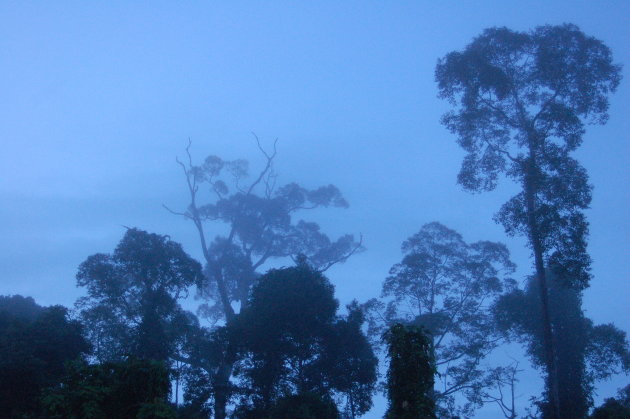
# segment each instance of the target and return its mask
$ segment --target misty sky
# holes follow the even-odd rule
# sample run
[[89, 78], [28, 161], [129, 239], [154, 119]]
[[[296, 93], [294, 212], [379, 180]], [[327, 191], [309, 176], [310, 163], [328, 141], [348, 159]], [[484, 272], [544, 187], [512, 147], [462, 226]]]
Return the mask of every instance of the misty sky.
[[[251, 132], [255, 132], [267, 147], [278, 137], [278, 182], [296, 181], [308, 188], [335, 183], [350, 203], [350, 208], [305, 213], [303, 218], [319, 222], [328, 234], [361, 233], [367, 250], [327, 272], [342, 304], [378, 296], [388, 269], [401, 259], [400, 243], [429, 221], [439, 221], [463, 234], [465, 241], [493, 240], [507, 243], [519, 268], [515, 279], [522, 283], [532, 266], [523, 239], [509, 239], [491, 217], [515, 189], [507, 182], [491, 193], [471, 196], [455, 183], [463, 153], [439, 120], [449, 105], [438, 99], [433, 73], [437, 59], [466, 45], [486, 27], [502, 26], [525, 31], [542, 24], [574, 23], [612, 48], [615, 61], [625, 64], [623, 81], [612, 99], [608, 125], [587, 127], [583, 145], [575, 155], [587, 169], [594, 188], [592, 209], [588, 211], [594, 279], [584, 295], [584, 308], [595, 323], [613, 323], [630, 333], [629, 277], [630, 267], [630, 227], [627, 212], [630, 207], [630, 126], [628, 111], [630, 107], [630, 1], [530, 1], [524, 2], [462, 1], [164, 2], [4, 2], [0, 3], [0, 294], [32, 295], [38, 303], [72, 305], [81, 292], [75, 288], [75, 269], [89, 254], [113, 251], [128, 225], [170, 236], [201, 261], [201, 254], [192, 225], [164, 211], [162, 203], [181, 210], [187, 205], [184, 178], [175, 161], [191, 138], [193, 157], [199, 162], [209, 154], [250, 160], [254, 169], [262, 163]], [[538, 372], [523, 377], [521, 407], [539, 390]], [[599, 387], [601, 396], [610, 397], [629, 377], [619, 377]], [[382, 403], [367, 417], [382, 415]]]

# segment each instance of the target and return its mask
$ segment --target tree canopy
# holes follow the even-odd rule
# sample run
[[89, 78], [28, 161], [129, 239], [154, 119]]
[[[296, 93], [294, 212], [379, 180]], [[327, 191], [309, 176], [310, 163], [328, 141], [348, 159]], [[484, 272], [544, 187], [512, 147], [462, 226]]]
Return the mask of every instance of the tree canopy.
[[168, 370], [164, 364], [158, 361], [129, 358], [118, 362], [107, 362], [91, 365], [84, 362], [76, 362], [69, 365], [61, 385], [49, 391], [44, 400], [48, 412], [53, 418], [74, 419], [88, 418], [155, 419], [176, 419], [175, 411], [167, 402], [170, 385]]
[[[192, 221], [197, 229], [206, 263], [204, 280], [199, 289], [200, 296], [208, 301], [201, 312], [212, 319], [221, 318], [229, 319], [235, 315], [232, 303], [246, 304], [250, 289], [258, 275], [257, 270], [271, 259], [305, 256], [309, 264], [319, 270], [324, 271], [334, 264], [344, 261], [362, 246], [352, 235], [346, 234], [333, 241], [320, 228], [316, 222], [294, 219], [300, 212], [329, 207], [345, 208], [349, 205], [335, 185], [328, 185], [313, 189], [307, 189], [294, 182], [281, 186], [276, 184], [277, 175], [274, 171], [274, 163], [276, 156], [276, 143], [272, 152], [265, 151], [256, 137], [258, 147], [265, 161], [264, 167], [250, 179], [249, 162], [243, 159], [229, 161], [213, 155], [207, 156], [201, 165], [195, 165], [187, 147], [188, 162], [184, 163], [178, 161], [184, 172], [190, 197], [190, 204], [185, 212], [174, 212]], [[227, 225], [227, 235], [217, 235], [214, 239], [206, 236], [206, 229], [211, 222]]]
[[186, 315], [177, 301], [187, 295], [188, 288], [200, 282], [202, 276], [200, 264], [185, 253], [180, 245], [163, 236], [129, 228], [112, 254], [96, 254], [89, 257], [80, 265], [77, 277], [77, 285], [87, 289], [87, 296], [78, 300], [77, 306], [81, 311], [81, 316], [87, 327], [89, 336], [95, 347], [95, 356], [100, 360], [119, 360], [130, 354], [139, 358], [166, 361], [173, 355], [178, 337], [182, 331], [181, 325], [188, 323]]
[[371, 397], [375, 389], [377, 360], [366, 337], [361, 331], [362, 315], [357, 305], [350, 305], [347, 318], [337, 317], [338, 302], [334, 298], [334, 288], [324, 276], [301, 259], [296, 267], [273, 270], [264, 275], [253, 289], [247, 307], [243, 311], [234, 329], [238, 333], [242, 357], [237, 369], [247, 389], [242, 398], [243, 405], [260, 412], [268, 412], [284, 397], [293, 396], [318, 395], [324, 401], [342, 397], [348, 417], [355, 417], [367, 412], [371, 406]]
[[[586, 123], [605, 123], [608, 117], [608, 95], [616, 90], [621, 78], [620, 67], [612, 62], [612, 53], [601, 41], [585, 35], [574, 24], [557, 26], [541, 26], [530, 32], [518, 32], [505, 28], [488, 28], [461, 52], [451, 52], [439, 61], [435, 72], [440, 95], [454, 105], [455, 110], [444, 115], [443, 124], [458, 137], [458, 142], [466, 152], [458, 180], [464, 188], [476, 192], [494, 189], [502, 173], [523, 186], [522, 191], [505, 204], [496, 216], [510, 234], [520, 233], [530, 237], [535, 224], [542, 252], [566, 273], [562, 278], [580, 288], [588, 284], [590, 259], [586, 253], [587, 224], [582, 212], [590, 204], [591, 190], [585, 169], [569, 155], [581, 145]], [[534, 201], [534, 207], [528, 207], [529, 194]]]
[[[316, 221], [318, 216], [349, 207], [339, 188], [326, 182], [321, 186], [282, 181], [275, 171], [277, 146], [264, 147], [254, 134], [262, 166], [252, 171], [248, 162], [211, 155], [195, 163], [188, 143], [185, 160], [176, 159], [183, 176], [186, 197], [180, 210], [165, 209], [189, 222], [199, 242], [203, 264], [194, 260], [171, 237], [128, 227], [113, 252], [92, 254], [79, 266], [75, 283], [83, 294], [72, 311], [61, 306], [43, 307], [23, 296], [0, 296], [0, 418], [77, 418], [354, 419], [370, 412], [375, 391], [382, 390], [390, 400], [384, 418], [469, 418], [484, 404], [510, 419], [517, 418], [519, 358], [507, 366], [498, 358], [508, 343], [518, 342], [545, 380], [539, 396], [529, 398], [528, 416], [546, 419], [627, 418], [630, 410], [630, 385], [592, 411], [597, 382], [630, 370], [630, 346], [625, 332], [611, 324], [594, 324], [583, 308], [583, 298], [592, 278], [586, 214], [593, 195], [586, 170], [573, 155], [582, 144], [588, 124], [604, 124], [608, 117], [609, 96], [619, 87], [622, 71], [605, 44], [570, 24], [540, 26], [525, 32], [496, 27], [487, 29], [460, 50], [440, 58], [434, 72], [440, 95], [451, 107], [441, 120], [465, 152], [457, 182], [469, 193], [489, 192], [506, 180], [516, 186], [494, 217], [509, 236], [521, 236], [531, 251], [532, 267], [520, 285], [511, 277], [516, 269], [505, 244], [483, 240], [468, 242], [457, 232], [438, 222], [427, 223], [401, 244], [402, 257], [385, 276], [380, 297], [361, 304], [355, 300], [341, 308], [327, 271], [363, 249], [361, 237], [340, 233], [334, 237]], [[389, 369], [379, 384], [378, 358], [373, 351], [380, 346]], [[388, 227], [407, 222], [395, 214], [379, 214]], [[365, 279], [345, 273], [354, 285], [371, 286]], [[196, 313], [185, 310], [183, 305], [198, 304]], [[459, 210], [475, 222], [474, 215], [466, 208]]]
[[630, 385], [628, 385], [618, 391], [618, 396], [615, 398], [607, 398], [603, 404], [594, 409], [594, 410], [589, 418], [594, 419], [624, 419], [630, 417]]

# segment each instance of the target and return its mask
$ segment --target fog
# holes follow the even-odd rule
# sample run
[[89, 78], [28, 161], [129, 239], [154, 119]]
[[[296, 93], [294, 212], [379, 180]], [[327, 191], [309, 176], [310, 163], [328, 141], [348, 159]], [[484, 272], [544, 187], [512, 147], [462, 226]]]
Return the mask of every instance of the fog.
[[[191, 201], [185, 176], [175, 158], [187, 164], [187, 145], [194, 166], [213, 154], [227, 161], [249, 160], [251, 174], [242, 184], [253, 183], [267, 161], [259, 146], [269, 154], [276, 147], [273, 170], [277, 187], [294, 182], [309, 190], [335, 184], [349, 205], [296, 212], [295, 219], [316, 222], [333, 241], [347, 233], [361, 239], [362, 249], [324, 272], [334, 287], [341, 314], [353, 299], [361, 303], [378, 297], [393, 265], [402, 261], [401, 244], [428, 223], [438, 222], [460, 234], [466, 243], [488, 241], [504, 243], [517, 269], [510, 275], [521, 289], [534, 272], [533, 259], [524, 236], [511, 237], [492, 218], [520, 186], [502, 177], [496, 190], [469, 194], [456, 181], [465, 153], [439, 119], [453, 106], [439, 98], [434, 69], [438, 60], [453, 51], [461, 51], [486, 28], [501, 27], [526, 32], [540, 25], [571, 23], [611, 48], [614, 62], [625, 65], [618, 91], [610, 95], [609, 119], [605, 125], [586, 125], [582, 145], [572, 155], [585, 167], [594, 190], [590, 208], [584, 212], [590, 225], [587, 250], [592, 259], [590, 286], [583, 291], [584, 314], [596, 324], [611, 324], [630, 333], [629, 277], [630, 227], [628, 220], [630, 172], [629, 122], [630, 92], [626, 67], [630, 61], [630, 4], [624, 1], [596, 2], [535, 1], [531, 2], [234, 2], [206, 4], [109, 2], [105, 3], [71, 2], [56, 3], [6, 2], [0, 4], [0, 133], [3, 151], [0, 155], [0, 295], [27, 295], [43, 306], [59, 304], [71, 308], [87, 290], [76, 286], [77, 267], [93, 253], [112, 253], [130, 226], [169, 237], [201, 264], [206, 264], [194, 223], [170, 212], [184, 212]], [[543, 388], [542, 370], [533, 368], [522, 344], [501, 344], [481, 363], [503, 366], [513, 358], [519, 359], [517, 413], [524, 416], [531, 396], [539, 396]], [[619, 374], [595, 383], [595, 406], [628, 384], [628, 375]], [[256, 272], [295, 265], [289, 257], [267, 259]], [[366, 418], [382, 417], [388, 404], [380, 392]], [[474, 418], [503, 417], [494, 403], [478, 408]], [[207, 238], [228, 234], [225, 222], [206, 223]], [[192, 291], [182, 306], [194, 312], [200, 303]]]

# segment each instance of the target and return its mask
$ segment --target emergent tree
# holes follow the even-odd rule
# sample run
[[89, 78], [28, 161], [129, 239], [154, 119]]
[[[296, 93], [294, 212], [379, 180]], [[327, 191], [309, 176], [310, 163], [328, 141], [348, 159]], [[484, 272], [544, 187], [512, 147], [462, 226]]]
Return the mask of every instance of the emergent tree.
[[[256, 137], [257, 145], [264, 158], [264, 167], [248, 182], [248, 162], [244, 160], [227, 161], [215, 156], [208, 156], [201, 165], [194, 165], [188, 145], [186, 162], [177, 161], [183, 170], [190, 199], [187, 210], [180, 212], [168, 210], [192, 221], [197, 231], [206, 263], [204, 279], [198, 289], [199, 297], [208, 302], [200, 307], [200, 314], [214, 322], [234, 322], [240, 310], [246, 308], [250, 291], [259, 275], [258, 270], [270, 259], [295, 257], [299, 254], [307, 256], [308, 264], [323, 272], [336, 263], [342, 262], [361, 248], [361, 243], [351, 235], [345, 235], [333, 241], [321, 231], [317, 223], [300, 220], [295, 222], [294, 217], [302, 211], [325, 207], [347, 207], [347, 203], [337, 188], [331, 185], [309, 190], [293, 182], [278, 188], [273, 167], [276, 154], [276, 143], [272, 152], [265, 151]], [[214, 384], [215, 416], [219, 419], [224, 419], [231, 389], [230, 379], [236, 357], [235, 346], [227, 342], [219, 367], [208, 370]], [[227, 234], [210, 238], [206, 232], [212, 223], [227, 225]]]
[[566, 284], [580, 289], [587, 286], [590, 278], [590, 259], [586, 250], [588, 224], [583, 213], [591, 201], [591, 190], [585, 169], [569, 155], [581, 145], [585, 123], [605, 123], [608, 116], [608, 94], [615, 91], [620, 81], [620, 66], [613, 63], [611, 51], [601, 41], [585, 35], [574, 25], [567, 24], [559, 26], [541, 26], [529, 32], [517, 32], [504, 28], [488, 28], [461, 52], [451, 52], [438, 62], [435, 73], [440, 95], [452, 104], [455, 110], [444, 115], [442, 123], [458, 137], [458, 142], [467, 153], [458, 177], [459, 183], [467, 190], [477, 192], [493, 190], [502, 174], [515, 181], [522, 190], [503, 206], [496, 217], [510, 235], [519, 234], [526, 237], [533, 254], [535, 270], [540, 292], [548, 392], [555, 418], [561, 417], [558, 401], [557, 355], [553, 345], [546, 268], [552, 262], [557, 275]]

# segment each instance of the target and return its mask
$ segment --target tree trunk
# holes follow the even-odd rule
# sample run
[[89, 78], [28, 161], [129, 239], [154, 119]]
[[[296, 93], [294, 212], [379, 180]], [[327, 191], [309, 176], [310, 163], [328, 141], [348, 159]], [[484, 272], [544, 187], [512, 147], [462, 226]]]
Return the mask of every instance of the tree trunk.
[[178, 360], [175, 363], [176, 367], [175, 369], [176, 373], [175, 394], [175, 398], [174, 403], [176, 407], [178, 406], [179, 388], [180, 375], [181, 371], [181, 366]]
[[529, 233], [529, 237], [534, 255], [535, 263], [536, 275], [539, 285], [543, 327], [543, 341], [545, 356], [547, 375], [547, 387], [549, 391], [549, 401], [554, 419], [561, 419], [559, 400], [558, 373], [553, 335], [549, 307], [549, 297], [547, 281], [544, 263], [541, 233], [536, 222], [536, 209], [535, 198], [536, 194], [535, 167], [533, 152], [529, 160], [524, 182], [524, 191], [526, 203], [527, 218]]
[[233, 363], [225, 359], [220, 366], [215, 377], [214, 392], [215, 401], [214, 404], [214, 415], [215, 419], [226, 419], [226, 410], [230, 395], [230, 379], [233, 367]]
[[349, 399], [349, 403], [351, 408], [351, 419], [355, 419], [355, 409], [353, 397], [352, 393], [352, 389], [350, 389]]
[[[433, 334], [429, 334], [430, 340], [430, 348], [431, 352], [432, 362], [436, 362], [435, 338]], [[435, 382], [434, 384], [429, 390], [428, 398], [429, 397], [434, 402], [436, 407], [438, 404], [437, 395], [435, 389]]]

